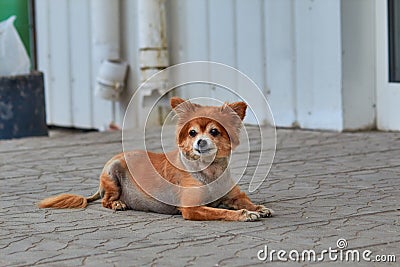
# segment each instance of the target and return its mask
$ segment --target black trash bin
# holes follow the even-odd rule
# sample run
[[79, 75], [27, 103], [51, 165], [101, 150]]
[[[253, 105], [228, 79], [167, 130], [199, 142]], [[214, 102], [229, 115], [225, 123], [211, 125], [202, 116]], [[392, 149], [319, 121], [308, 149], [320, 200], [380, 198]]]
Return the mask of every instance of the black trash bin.
[[46, 123], [45, 106], [43, 73], [39, 72], [33, 72], [27, 75], [11, 76], [0, 76], [0, 139], [8, 139], [32, 136], [48, 136], [48, 131]]

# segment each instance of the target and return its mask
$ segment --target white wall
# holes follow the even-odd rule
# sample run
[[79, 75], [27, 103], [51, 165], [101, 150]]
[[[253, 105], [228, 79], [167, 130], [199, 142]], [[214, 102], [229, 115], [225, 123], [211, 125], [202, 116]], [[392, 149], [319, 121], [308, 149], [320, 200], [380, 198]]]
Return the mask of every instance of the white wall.
[[376, 84], [375, 80], [376, 75], [375, 44], [376, 37], [374, 29], [375, 27], [375, 0], [342, 0], [341, 14], [342, 18], [342, 68], [343, 87], [342, 91], [343, 105], [344, 128], [349, 130], [356, 129], [370, 129], [375, 127], [376, 119]]
[[[127, 78], [127, 84], [126, 89], [123, 93], [120, 103], [118, 121], [119, 125], [122, 125], [123, 117], [125, 112], [124, 112], [129, 103], [131, 96], [135, 91], [138, 87], [140, 82], [139, 56], [138, 35], [137, 31], [138, 27], [137, 18], [138, 18], [137, 11], [137, 1], [127, 0], [121, 0], [121, 45], [122, 43], [121, 52], [122, 50], [121, 58], [129, 63], [129, 68]], [[139, 118], [135, 117], [136, 121], [134, 122], [138, 124]]]
[[[370, 52], [374, 36], [366, 29], [373, 23], [368, 21], [372, 0], [176, 0], [167, 0], [167, 29], [171, 64], [197, 60], [209, 60], [224, 63], [236, 68], [248, 75], [268, 97], [277, 125], [286, 127], [297, 126], [304, 128], [336, 130], [364, 128], [373, 125], [375, 120], [373, 77], [370, 73], [374, 70], [373, 60], [365, 57]], [[48, 122], [59, 125], [99, 128], [111, 121], [111, 104], [93, 96], [94, 81], [97, 70], [91, 61], [91, 34], [89, 1], [71, 0], [37, 0], [39, 67], [46, 72], [46, 87]], [[121, 58], [129, 62], [128, 87], [121, 102], [118, 124], [122, 122], [123, 114], [131, 95], [139, 85], [138, 47], [137, 42], [137, 0], [121, 0]], [[184, 97], [207, 95], [230, 101], [235, 99], [217, 91], [211, 86], [206, 90], [193, 86], [191, 91], [182, 93]], [[249, 94], [246, 87], [239, 94]], [[260, 102], [255, 109], [265, 109]]]
[[297, 119], [301, 127], [315, 129], [343, 130], [343, 124], [341, 94], [341, 63], [340, 8], [340, 1], [334, 0], [324, 0], [314, 1], [303, 0], [299, 1], [295, 1], [295, 18], [296, 66], [297, 114]]
[[92, 54], [91, 23], [91, 16], [90, 1], [72, 0], [60, 0], [56, 1], [46, 0], [36, 0], [36, 17], [38, 57], [38, 68], [45, 73], [45, 83], [46, 103], [47, 123], [62, 126], [70, 126], [82, 128], [104, 128], [112, 119], [111, 103], [94, 96], [94, 83], [100, 62], [93, 62]]
[[[337, 130], [343, 130], [341, 79], [341, 31], [340, 0], [282, 0], [218, 1], [174, 0], [169, 2], [169, 26], [173, 27], [169, 31], [171, 62], [176, 63], [195, 60], [209, 60], [224, 63], [234, 67], [248, 75], [268, 97], [277, 126], [299, 126], [305, 128]], [[193, 91], [187, 97], [198, 96], [199, 92]], [[248, 90], [244, 89], [238, 94], [246, 94]]]

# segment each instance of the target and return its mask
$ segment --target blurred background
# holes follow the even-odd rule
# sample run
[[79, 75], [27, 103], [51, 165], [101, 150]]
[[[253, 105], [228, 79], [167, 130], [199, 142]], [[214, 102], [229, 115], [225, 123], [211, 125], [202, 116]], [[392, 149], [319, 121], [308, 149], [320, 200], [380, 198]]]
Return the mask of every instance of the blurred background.
[[[216, 61], [236, 68], [251, 78], [268, 98], [277, 126], [339, 131], [376, 129], [383, 130], [400, 130], [400, 1], [390, 0], [148, 0], [0, 0], [0, 21], [16, 14], [15, 25], [31, 60], [31, 69], [43, 72], [46, 120], [48, 125], [86, 129], [106, 130], [112, 122], [117, 128], [121, 126], [125, 110], [132, 95], [141, 83], [153, 74], [171, 65], [189, 61]], [[139, 103], [134, 103], [138, 114], [137, 126], [142, 123], [140, 118], [151, 101], [164, 93], [163, 80], [142, 92]], [[187, 98], [201, 95], [224, 98], [210, 86], [203, 89], [179, 90], [175, 93]], [[152, 123], [157, 124], [160, 120], [155, 117]]]

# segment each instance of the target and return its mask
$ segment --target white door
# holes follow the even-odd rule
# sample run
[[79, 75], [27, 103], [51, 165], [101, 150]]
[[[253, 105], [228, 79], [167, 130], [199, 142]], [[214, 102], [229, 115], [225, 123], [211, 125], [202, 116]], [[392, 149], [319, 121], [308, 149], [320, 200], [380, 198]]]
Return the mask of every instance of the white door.
[[383, 130], [400, 130], [400, 43], [400, 1], [396, 0], [376, 0], [376, 46], [376, 67], [377, 109], [377, 128]]

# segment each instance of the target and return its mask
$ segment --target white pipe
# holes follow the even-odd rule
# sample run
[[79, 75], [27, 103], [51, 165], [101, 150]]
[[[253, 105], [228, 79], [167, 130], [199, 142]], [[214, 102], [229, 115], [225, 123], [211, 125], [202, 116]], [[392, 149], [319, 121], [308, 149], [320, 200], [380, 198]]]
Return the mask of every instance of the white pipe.
[[91, 9], [92, 49], [93, 62], [97, 62], [99, 66], [103, 60], [116, 60], [120, 59], [120, 33], [119, 16], [120, 10], [119, 1], [113, 0], [90, 0]]
[[[166, 19], [166, 11], [165, 0], [138, 0], [138, 43], [139, 47], [140, 77], [141, 83], [154, 74], [169, 66], [168, 57]], [[156, 114], [157, 118], [149, 115], [150, 109], [155, 102], [166, 90], [166, 77], [161, 77], [158, 74], [157, 79], [152, 78], [152, 83], [148, 82], [142, 87], [140, 92], [138, 92], [139, 96], [138, 111], [139, 125], [159, 124], [160, 120], [160, 114]]]
[[153, 74], [169, 66], [168, 57], [166, 27], [166, 13], [165, 0], [138, 0], [138, 34], [139, 54], [141, 74], [141, 80], [144, 81]]
[[[90, 0], [91, 14], [92, 53], [92, 66], [94, 70], [99, 70], [96, 79], [96, 95], [113, 101], [112, 106], [112, 119], [114, 123], [116, 120], [116, 108], [115, 101], [118, 100], [120, 92], [123, 88], [115, 88], [114, 83], [122, 84], [125, 79], [127, 67], [126, 63], [120, 61], [121, 54], [120, 43], [120, 25], [119, 21], [120, 15], [120, 1], [116, 0]], [[106, 67], [114, 64], [119, 65], [111, 69], [113, 70], [118, 69], [119, 73], [109, 72], [104, 73], [102, 72], [107, 71], [111, 68], [106, 68]], [[110, 78], [106, 86], [104, 81], [106, 78]], [[122, 77], [115, 81], [114, 77]], [[108, 95], [112, 95], [112, 97], [107, 97]]]

